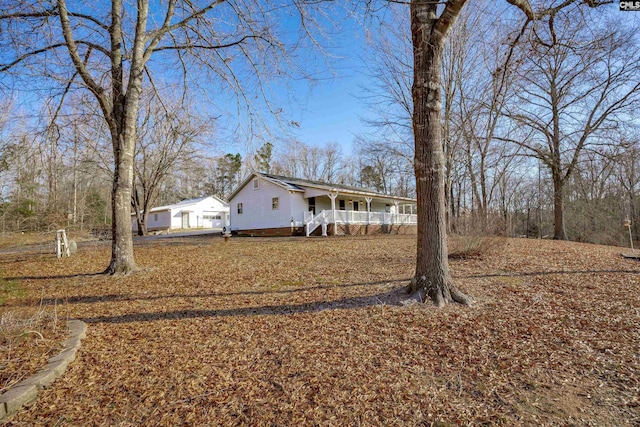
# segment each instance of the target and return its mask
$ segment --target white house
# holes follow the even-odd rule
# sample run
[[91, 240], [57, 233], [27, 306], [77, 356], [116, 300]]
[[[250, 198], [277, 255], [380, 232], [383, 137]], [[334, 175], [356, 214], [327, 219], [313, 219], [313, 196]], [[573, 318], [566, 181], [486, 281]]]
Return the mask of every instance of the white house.
[[[214, 196], [210, 196], [195, 199], [184, 200], [175, 204], [152, 208], [149, 212], [147, 226], [148, 231], [170, 230], [177, 229], [221, 229], [229, 224], [229, 204]], [[132, 228], [134, 232], [137, 232], [138, 225], [134, 214], [132, 214]]]
[[415, 199], [385, 195], [371, 190], [341, 185], [254, 172], [243, 181], [229, 196], [230, 216], [230, 229], [237, 234], [261, 236], [270, 235], [304, 235], [317, 234], [328, 235], [391, 233], [415, 233], [417, 218], [415, 211]]

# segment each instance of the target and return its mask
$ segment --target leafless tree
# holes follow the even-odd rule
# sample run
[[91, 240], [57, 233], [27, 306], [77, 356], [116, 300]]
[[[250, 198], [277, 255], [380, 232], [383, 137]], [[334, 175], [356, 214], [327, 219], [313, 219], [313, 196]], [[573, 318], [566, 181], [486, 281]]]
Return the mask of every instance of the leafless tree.
[[[105, 272], [111, 274], [125, 274], [137, 270], [134, 258], [130, 214], [133, 179], [133, 167], [140, 97], [145, 86], [161, 90], [161, 74], [166, 79], [172, 78], [188, 86], [193, 79], [188, 78], [198, 70], [208, 73], [203, 80], [230, 87], [238, 96], [242, 105], [252, 105], [255, 98], [266, 99], [265, 78], [274, 75], [285, 75], [293, 69], [288, 59], [296, 46], [308, 47], [309, 43], [287, 45], [284, 41], [292, 41], [291, 34], [279, 38], [280, 23], [285, 15], [290, 19], [298, 17], [303, 33], [312, 36], [313, 17], [305, 13], [310, 7], [323, 12], [315, 3], [284, 1], [265, 7], [260, 3], [247, 0], [225, 1], [218, 0], [200, 1], [172, 0], [151, 6], [149, 0], [140, 0], [136, 3], [116, 0], [107, 3], [91, 4], [69, 0], [35, 0], [18, 2], [3, 0], [0, 4], [0, 31], [3, 35], [0, 73], [11, 73], [32, 85], [53, 84], [62, 103], [70, 91], [81, 89], [91, 93], [109, 130], [114, 162], [112, 196], [112, 246], [111, 261]], [[266, 100], [261, 106], [277, 115], [282, 109]]]
[[[382, 30], [371, 31], [370, 45], [373, 51], [371, 58], [363, 61], [367, 68], [367, 73], [371, 78], [371, 85], [363, 87], [365, 95], [363, 99], [373, 115], [363, 121], [373, 130], [370, 134], [358, 135], [354, 144], [359, 159], [358, 174], [362, 177], [363, 170], [374, 186], [389, 194], [397, 194], [395, 183], [403, 172], [412, 175], [414, 151], [412, 138], [411, 113], [413, 108], [411, 96], [411, 79], [412, 73], [410, 37], [408, 33], [409, 25], [409, 18], [404, 7], [391, 7], [385, 20], [379, 23]], [[407, 192], [413, 193], [414, 185], [412, 179], [405, 180], [403, 186]]]
[[156, 204], [163, 181], [181, 162], [194, 157], [206, 146], [210, 136], [209, 124], [194, 111], [190, 111], [178, 101], [166, 97], [161, 101], [152, 94], [142, 98], [142, 107], [140, 123], [138, 127], [134, 167], [134, 187], [131, 201], [138, 225], [138, 235], [147, 235], [147, 222], [149, 211]]
[[383, 139], [378, 141], [369, 136], [365, 137], [360, 136], [355, 139], [354, 146], [357, 157], [357, 166], [359, 178], [359, 185], [368, 186], [386, 194], [404, 197], [410, 197], [414, 195], [414, 183], [412, 177], [412, 162], [389, 147], [388, 143]]
[[[494, 3], [477, 1], [475, 7], [462, 10], [457, 25], [452, 28], [443, 48], [442, 73], [442, 139], [445, 162], [445, 180], [446, 220], [448, 231], [454, 232], [456, 209], [464, 197], [455, 191], [464, 187], [460, 180], [470, 177], [472, 181], [466, 186], [474, 190], [475, 198], [472, 204], [485, 226], [489, 199], [499, 180], [489, 180], [490, 169], [501, 163], [499, 153], [506, 154], [503, 148], [496, 149], [492, 134], [498, 124], [499, 112], [511, 80], [511, 73], [502, 71], [508, 46], [504, 38], [512, 29], [500, 19], [501, 10], [493, 10]], [[388, 19], [382, 23], [385, 30], [372, 39], [374, 57], [369, 66], [375, 84], [368, 88], [370, 94], [366, 99], [376, 118], [366, 120], [376, 131], [371, 137], [361, 136], [358, 149], [362, 156], [368, 151], [385, 153], [389, 162], [405, 162], [409, 171], [413, 168], [414, 148], [411, 120], [413, 101], [411, 97], [412, 62], [411, 39], [409, 32], [409, 18], [402, 7], [393, 7]]]
[[[567, 190], [565, 195], [568, 204], [566, 226], [576, 240], [609, 244], [617, 243], [615, 233], [610, 232], [620, 228], [621, 220], [616, 214], [624, 203], [621, 197], [616, 197], [618, 183], [613, 179], [619, 147], [612, 147], [608, 153], [588, 151], [583, 152], [574, 172], [567, 184]], [[612, 238], [604, 238], [608, 233]]]
[[638, 197], [638, 193], [640, 190], [640, 139], [634, 141], [630, 141], [625, 144], [628, 148], [617, 158], [616, 167], [616, 177], [623, 190], [623, 194], [626, 200], [625, 218], [631, 220], [631, 225], [635, 239], [640, 239], [640, 209]]
[[[410, 5], [412, 41], [414, 57], [414, 77], [412, 87], [413, 109], [412, 120], [415, 145], [415, 167], [418, 219], [418, 233], [416, 273], [408, 290], [422, 298], [427, 295], [438, 306], [453, 302], [469, 304], [471, 299], [458, 290], [454, 284], [449, 271], [446, 232], [445, 176], [441, 126], [442, 92], [441, 74], [443, 49], [448, 36], [467, 0], [450, 0], [443, 2], [436, 2], [425, 0], [412, 0]], [[521, 9], [527, 17], [527, 22], [556, 14], [558, 10], [578, 1], [569, 0], [555, 7], [548, 7], [541, 11], [534, 11], [527, 0], [509, 0], [507, 1]], [[587, 1], [589, 5], [595, 6], [599, 2]]]
[[[504, 177], [508, 172], [516, 149], [494, 139], [497, 130], [501, 128], [501, 122], [505, 101], [512, 93], [514, 67], [509, 60], [509, 44], [504, 42], [514, 33], [513, 24], [503, 23], [500, 15], [496, 14], [489, 22], [476, 16], [474, 20], [464, 19], [453, 31], [459, 33], [456, 38], [457, 54], [450, 54], [453, 60], [461, 62], [444, 82], [445, 94], [448, 86], [455, 85], [457, 89], [457, 96], [445, 104], [445, 109], [457, 109], [457, 114], [449, 122], [456, 120], [459, 143], [449, 142], [452, 150], [462, 152], [471, 194], [476, 231], [487, 232], [490, 207], [500, 185], [504, 185]], [[445, 139], [448, 131], [446, 125], [443, 129]], [[456, 83], [446, 83], [453, 78]], [[455, 102], [452, 108], [447, 105]]]
[[284, 146], [275, 153], [272, 170], [275, 174], [312, 180], [327, 182], [335, 182], [338, 176], [340, 168], [342, 164], [342, 152], [339, 146], [335, 143], [330, 142], [322, 146], [313, 146], [298, 140], [288, 140]]
[[598, 21], [586, 11], [571, 11], [554, 15], [547, 26], [537, 26], [520, 52], [522, 63], [519, 68], [517, 90], [506, 115], [522, 126], [529, 138], [514, 141], [544, 163], [551, 173], [554, 193], [554, 239], [567, 239], [564, 214], [565, 186], [578, 166], [583, 151], [587, 149], [597, 151], [610, 145], [610, 135], [640, 103], [640, 84], [637, 77], [640, 73], [640, 56], [633, 40], [636, 30], [605, 21]]

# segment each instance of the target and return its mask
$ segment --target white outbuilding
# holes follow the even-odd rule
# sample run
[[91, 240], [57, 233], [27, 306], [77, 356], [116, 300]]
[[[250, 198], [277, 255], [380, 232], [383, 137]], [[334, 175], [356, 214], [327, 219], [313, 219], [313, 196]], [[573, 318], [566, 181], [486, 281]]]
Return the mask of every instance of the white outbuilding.
[[[175, 204], [152, 208], [149, 212], [147, 226], [147, 231], [166, 231], [180, 229], [217, 229], [221, 230], [229, 224], [229, 205], [222, 200], [214, 196], [208, 196], [195, 199], [184, 200]], [[134, 213], [132, 216], [132, 231], [137, 232], [137, 222]]]

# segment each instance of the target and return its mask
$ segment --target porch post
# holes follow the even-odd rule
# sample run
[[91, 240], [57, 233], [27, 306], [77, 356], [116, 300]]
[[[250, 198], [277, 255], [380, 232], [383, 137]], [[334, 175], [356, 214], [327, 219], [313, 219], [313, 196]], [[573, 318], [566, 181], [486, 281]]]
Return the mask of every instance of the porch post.
[[397, 219], [399, 215], [399, 201], [395, 200], [394, 199], [395, 213], [395, 220], [391, 222], [396, 222]]
[[367, 225], [371, 224], [370, 223], [371, 204], [372, 198], [370, 197], [366, 197], [365, 200], [367, 203]]
[[332, 220], [331, 222], [334, 224], [334, 228], [333, 232], [335, 236], [337, 231], [337, 230], [335, 210], [335, 201], [338, 195], [338, 191], [337, 190], [333, 190], [327, 195], [329, 196], [331, 200]]
[[323, 212], [321, 220], [321, 224], [322, 234], [323, 237], [327, 237], [327, 221], [325, 216], [325, 212]]

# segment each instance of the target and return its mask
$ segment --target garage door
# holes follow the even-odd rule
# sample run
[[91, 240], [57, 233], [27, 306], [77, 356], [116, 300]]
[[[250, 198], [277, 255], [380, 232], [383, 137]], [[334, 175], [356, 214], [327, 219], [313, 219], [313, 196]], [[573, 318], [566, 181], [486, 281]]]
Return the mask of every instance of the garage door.
[[203, 218], [203, 227], [206, 228], [222, 228], [224, 225], [223, 217], [220, 213], [215, 215], [204, 215]]

